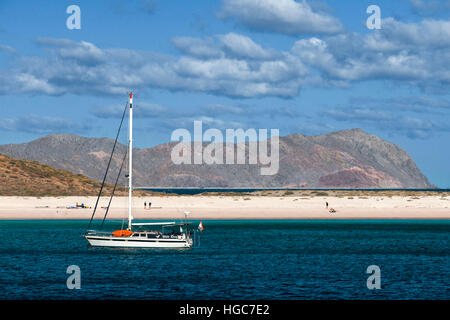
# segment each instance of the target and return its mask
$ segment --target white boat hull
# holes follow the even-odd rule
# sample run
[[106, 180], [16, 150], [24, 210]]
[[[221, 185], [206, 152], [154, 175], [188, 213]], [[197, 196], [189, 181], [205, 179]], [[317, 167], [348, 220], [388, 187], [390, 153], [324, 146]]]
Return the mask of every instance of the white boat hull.
[[91, 246], [102, 247], [119, 247], [142, 248], [190, 248], [192, 245], [192, 240], [190, 239], [142, 239], [130, 237], [112, 237], [90, 236], [85, 236]]

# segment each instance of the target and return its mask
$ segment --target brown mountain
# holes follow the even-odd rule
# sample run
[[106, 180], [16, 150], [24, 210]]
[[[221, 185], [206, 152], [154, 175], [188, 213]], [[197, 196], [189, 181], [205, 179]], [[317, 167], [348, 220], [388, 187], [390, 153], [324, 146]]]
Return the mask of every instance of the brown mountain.
[[[97, 195], [100, 188], [100, 183], [81, 175], [64, 170], [56, 169], [38, 162], [12, 158], [4, 155], [0, 155], [0, 196], [40, 196]], [[112, 188], [111, 184], [104, 187], [105, 194], [110, 194]], [[117, 194], [125, 194], [124, 188], [115, 190]]]
[[[239, 164], [207, 165], [189, 164], [175, 165], [171, 159], [171, 151], [176, 143], [168, 143], [145, 149], [134, 149], [133, 157], [135, 186], [172, 187], [281, 187], [285, 186], [361, 188], [428, 188], [433, 187], [418, 168], [410, 156], [400, 147], [357, 129], [353, 129], [314, 136], [296, 134], [280, 137], [279, 170], [275, 176], [265, 176], [260, 174], [261, 165]], [[0, 153], [14, 157], [38, 161], [59, 169], [63, 169], [101, 181], [112, 149], [113, 140], [106, 138], [86, 138], [74, 135], [50, 135], [28, 143], [4, 145], [0, 146]], [[112, 170], [108, 177], [108, 182], [113, 182], [118, 171], [123, 154], [126, 150], [126, 146], [119, 144], [112, 166]], [[249, 145], [238, 144], [242, 148], [248, 152]], [[125, 178], [121, 177], [121, 183], [125, 183]]]

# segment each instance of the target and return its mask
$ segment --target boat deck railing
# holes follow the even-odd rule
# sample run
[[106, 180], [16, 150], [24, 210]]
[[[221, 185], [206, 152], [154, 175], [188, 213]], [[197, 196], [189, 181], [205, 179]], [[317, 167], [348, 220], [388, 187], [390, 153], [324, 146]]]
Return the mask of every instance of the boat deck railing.
[[106, 236], [112, 236], [112, 232], [103, 231], [91, 230], [87, 230], [85, 234], [85, 235], [89, 235]]

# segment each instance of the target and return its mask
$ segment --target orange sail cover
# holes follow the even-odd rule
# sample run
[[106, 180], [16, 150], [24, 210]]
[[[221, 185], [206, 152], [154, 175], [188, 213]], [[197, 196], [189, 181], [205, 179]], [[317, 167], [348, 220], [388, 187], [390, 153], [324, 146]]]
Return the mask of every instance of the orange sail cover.
[[134, 233], [132, 231], [128, 230], [117, 230], [113, 232], [112, 231], [113, 236], [118, 237], [123, 237], [130, 236]]

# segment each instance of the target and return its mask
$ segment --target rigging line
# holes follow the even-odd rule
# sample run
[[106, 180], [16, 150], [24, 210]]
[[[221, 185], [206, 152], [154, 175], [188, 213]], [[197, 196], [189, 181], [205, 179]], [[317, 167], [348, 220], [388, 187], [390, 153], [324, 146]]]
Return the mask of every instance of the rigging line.
[[104, 222], [109, 211], [110, 206], [116, 189], [122, 171], [123, 165], [125, 162], [127, 154], [127, 150], [124, 154], [124, 156], [120, 167], [119, 172], [116, 179], [115, 183], [107, 208], [101, 225], [100, 228], [101, 229], [103, 228]]
[[106, 170], [101, 187], [98, 195], [94, 209], [90, 219], [88, 229], [89, 229], [92, 223], [93, 218], [95, 214], [102, 191], [105, 184], [106, 179], [107, 175], [112, 159], [115, 149], [118, 139], [119, 135], [128, 106], [128, 100], [127, 102], [124, 109], [124, 110], [120, 124], [116, 137], [111, 154], [109, 160]]

